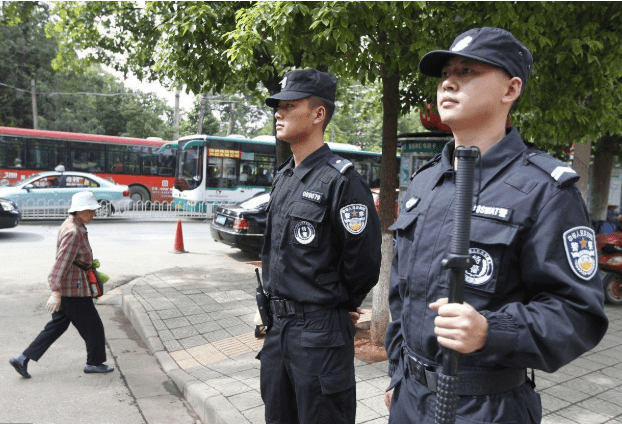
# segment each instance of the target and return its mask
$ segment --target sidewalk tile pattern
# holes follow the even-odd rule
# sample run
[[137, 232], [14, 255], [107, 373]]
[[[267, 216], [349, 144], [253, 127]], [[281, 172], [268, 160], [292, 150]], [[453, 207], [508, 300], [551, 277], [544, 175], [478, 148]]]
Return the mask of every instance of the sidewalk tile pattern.
[[[146, 310], [164, 346], [181, 368], [223, 395], [252, 424], [265, 424], [263, 405], [259, 391], [259, 362], [254, 358], [262, 345], [262, 340], [254, 338], [255, 292], [256, 277], [253, 273], [233, 271], [226, 269], [176, 268], [142, 277], [134, 286], [133, 294]], [[606, 306], [606, 310], [610, 321], [609, 329], [604, 339], [596, 348], [554, 373], [535, 371], [537, 390], [541, 395], [543, 407], [543, 424], [622, 424], [622, 308]], [[388, 414], [382, 398], [389, 381], [386, 362], [371, 364], [355, 359], [357, 389], [357, 424], [373, 424], [386, 423]], [[359, 322], [371, 321], [371, 310], [365, 310]]]

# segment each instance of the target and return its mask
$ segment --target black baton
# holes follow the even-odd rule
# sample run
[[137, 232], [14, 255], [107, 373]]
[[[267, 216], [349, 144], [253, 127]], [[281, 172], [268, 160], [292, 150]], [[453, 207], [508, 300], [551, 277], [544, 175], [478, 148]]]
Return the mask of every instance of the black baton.
[[[470, 239], [471, 217], [473, 202], [473, 189], [475, 162], [480, 150], [475, 147], [468, 148], [456, 148], [455, 153], [456, 164], [455, 187], [454, 218], [453, 231], [449, 253], [441, 264], [450, 270], [449, 281], [449, 303], [463, 303], [464, 287], [464, 274], [471, 261], [469, 253]], [[437, 400], [435, 418], [435, 424], [454, 424], [456, 419], [458, 378], [457, 374], [458, 352], [448, 348], [443, 348], [443, 358], [442, 369], [438, 371], [436, 376]]]

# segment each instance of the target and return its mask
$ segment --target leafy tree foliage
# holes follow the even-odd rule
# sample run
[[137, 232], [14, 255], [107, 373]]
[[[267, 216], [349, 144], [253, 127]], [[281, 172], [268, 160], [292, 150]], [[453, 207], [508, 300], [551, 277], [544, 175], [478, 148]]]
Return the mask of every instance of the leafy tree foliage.
[[99, 65], [83, 65], [80, 74], [72, 71], [58, 72], [50, 65], [57, 53], [57, 40], [46, 37], [45, 26], [51, 19], [47, 3], [3, 2], [0, 11], [0, 34], [5, 41], [0, 47], [3, 59], [0, 63], [0, 84], [0, 125], [4, 125], [29, 128], [33, 126], [33, 119], [30, 89], [30, 79], [36, 80], [38, 127], [43, 129], [140, 137], [156, 136], [168, 139], [172, 138], [171, 108], [153, 95], [129, 91], [111, 75], [104, 72]]

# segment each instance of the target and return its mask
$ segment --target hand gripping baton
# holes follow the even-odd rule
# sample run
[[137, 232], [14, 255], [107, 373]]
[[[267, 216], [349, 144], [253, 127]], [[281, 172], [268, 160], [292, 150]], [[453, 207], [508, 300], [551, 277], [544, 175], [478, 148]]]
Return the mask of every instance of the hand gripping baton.
[[[455, 153], [456, 163], [454, 214], [454, 222], [450, 250], [446, 258], [442, 261], [442, 265], [450, 270], [449, 291], [449, 303], [462, 303], [464, 291], [464, 271], [470, 264], [471, 259], [469, 254], [471, 219], [475, 162], [480, 152], [476, 147], [456, 148]], [[458, 352], [444, 347], [442, 369], [437, 372], [437, 401], [435, 415], [435, 424], [454, 424], [456, 419], [458, 378], [457, 373]]]

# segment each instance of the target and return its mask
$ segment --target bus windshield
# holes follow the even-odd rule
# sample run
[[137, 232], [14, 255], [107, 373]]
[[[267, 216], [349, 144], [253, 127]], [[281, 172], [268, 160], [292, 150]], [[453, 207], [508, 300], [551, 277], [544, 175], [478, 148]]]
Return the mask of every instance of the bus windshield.
[[179, 153], [179, 168], [178, 166], [179, 173], [175, 187], [181, 190], [194, 189], [200, 186], [202, 179], [202, 148], [193, 148]]

